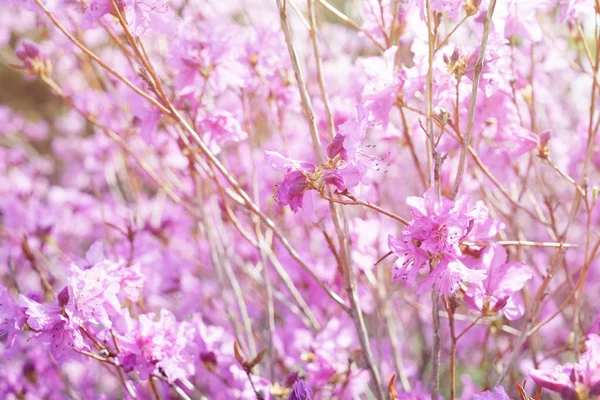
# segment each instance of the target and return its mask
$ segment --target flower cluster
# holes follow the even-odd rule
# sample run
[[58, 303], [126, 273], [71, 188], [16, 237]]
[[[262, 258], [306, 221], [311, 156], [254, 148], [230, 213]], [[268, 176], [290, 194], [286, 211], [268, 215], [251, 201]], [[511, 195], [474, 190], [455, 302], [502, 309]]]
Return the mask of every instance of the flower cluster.
[[369, 399], [531, 400], [552, 396], [569, 400], [600, 398], [600, 305], [595, 297], [600, 285], [600, 183], [600, 5], [598, 0], [307, 0], [197, 1], [175, 0], [0, 0], [0, 399], [147, 399], [286, 400]]

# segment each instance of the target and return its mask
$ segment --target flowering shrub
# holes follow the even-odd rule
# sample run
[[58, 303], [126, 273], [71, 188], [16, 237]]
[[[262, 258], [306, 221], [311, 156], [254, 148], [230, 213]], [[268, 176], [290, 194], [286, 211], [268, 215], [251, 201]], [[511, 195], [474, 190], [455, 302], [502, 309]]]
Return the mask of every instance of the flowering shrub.
[[583, 400], [600, 397], [600, 288], [598, 180], [600, 173], [600, 1], [596, 0], [259, 0], [247, 1], [121, 0], [0, 0], [0, 399], [443, 399], [488, 400], [557, 398]]

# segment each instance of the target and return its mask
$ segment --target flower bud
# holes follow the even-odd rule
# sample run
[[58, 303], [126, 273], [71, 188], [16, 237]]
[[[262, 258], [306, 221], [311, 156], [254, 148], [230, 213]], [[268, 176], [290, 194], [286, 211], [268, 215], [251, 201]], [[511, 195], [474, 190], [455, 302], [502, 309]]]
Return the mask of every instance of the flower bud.
[[297, 380], [294, 384], [288, 400], [313, 400], [313, 393], [310, 389], [306, 384], [304, 380]]
[[16, 68], [25, 70], [29, 74], [36, 76], [48, 76], [51, 72], [51, 64], [41, 52], [37, 44], [28, 40], [22, 40], [15, 49], [15, 56], [23, 63], [20, 65], [15, 65]]
[[506, 295], [497, 300], [492, 310], [493, 312], [497, 312], [503, 309], [507, 304], [507, 302], [509, 297], [510, 296]]
[[466, 12], [468, 16], [471, 16], [476, 14], [479, 10], [479, 8], [481, 4], [481, 0], [467, 0], [464, 5], [465, 12]]
[[68, 304], [69, 300], [69, 294], [68, 287], [64, 287], [59, 293], [57, 297], [58, 299], [58, 303], [61, 308], [63, 308]]
[[[345, 138], [345, 136], [337, 133], [333, 140], [329, 145], [327, 148], [327, 154], [329, 158], [333, 158], [339, 154], [346, 151], [345, 150], [343, 146], [343, 145]], [[344, 154], [342, 154], [342, 158], [344, 158]]]

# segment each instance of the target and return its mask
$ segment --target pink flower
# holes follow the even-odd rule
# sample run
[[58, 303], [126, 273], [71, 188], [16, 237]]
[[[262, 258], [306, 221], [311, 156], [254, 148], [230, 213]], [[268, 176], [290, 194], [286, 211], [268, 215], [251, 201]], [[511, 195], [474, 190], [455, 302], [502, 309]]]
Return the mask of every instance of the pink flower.
[[415, 283], [417, 275], [420, 269], [428, 263], [429, 259], [427, 252], [417, 247], [410, 241], [399, 240], [389, 234], [388, 239], [388, 244], [391, 251], [399, 257], [395, 262], [393, 268], [393, 275], [392, 280], [396, 281], [401, 280], [405, 281], [409, 287], [413, 287]]
[[393, 280], [400, 279], [405, 280], [412, 286], [421, 267], [426, 264], [428, 260], [438, 260], [438, 264], [424, 280], [419, 283], [417, 292], [420, 293], [438, 287], [442, 295], [453, 293], [464, 287], [464, 283], [473, 283], [482, 281], [486, 276], [485, 271], [468, 268], [461, 259], [462, 254], [459, 246], [472, 229], [474, 217], [467, 212], [466, 197], [461, 197], [455, 202], [443, 198], [439, 200], [433, 189], [428, 189], [422, 198], [416, 197], [407, 197], [407, 203], [414, 220], [402, 231], [402, 241], [391, 237], [388, 244], [391, 251], [400, 256], [394, 267]]
[[[435, 11], [442, 12], [446, 11], [449, 18], [452, 19], [456, 19], [464, 3], [464, 0], [432, 0], [430, 3], [430, 8], [432, 13]], [[417, 0], [417, 6], [419, 7], [421, 20], [426, 21], [426, 4], [425, 0]]]
[[473, 218], [466, 213], [466, 197], [461, 197], [455, 202], [445, 199], [439, 199], [433, 189], [428, 189], [423, 198], [415, 197], [407, 197], [407, 204], [414, 219], [406, 229], [406, 235], [413, 239], [421, 242], [420, 248], [434, 254], [446, 254], [456, 256], [460, 255], [459, 244], [471, 230]]
[[193, 357], [188, 348], [195, 334], [194, 326], [187, 322], [178, 322], [170, 311], [162, 310], [158, 319], [155, 314], [141, 314], [138, 320], [127, 318], [127, 332], [119, 339], [122, 344], [123, 351], [119, 361], [129, 370], [137, 370], [142, 379], [147, 379], [150, 373], [161, 370], [171, 382], [190, 376], [194, 371]]
[[366, 135], [367, 129], [369, 125], [364, 107], [358, 104], [357, 109], [357, 119], [350, 120], [339, 126], [339, 132], [332, 143], [335, 146], [328, 152], [335, 156], [339, 153], [341, 157], [346, 163], [339, 169], [342, 175], [348, 188], [356, 187], [370, 169], [378, 169], [379, 159], [366, 153], [365, 148], [362, 143]]
[[6, 342], [7, 346], [11, 347], [14, 343], [17, 334], [25, 322], [27, 318], [21, 307], [19, 307], [6, 288], [0, 284], [0, 341]]
[[216, 94], [222, 93], [229, 87], [239, 87], [243, 85], [242, 73], [243, 69], [238, 59], [239, 55], [239, 49], [237, 45], [236, 29], [232, 29], [232, 26], [210, 21], [202, 21], [190, 20], [181, 25], [181, 34], [170, 48], [169, 63], [176, 72], [174, 83], [180, 95], [194, 101], [194, 105], [197, 100], [196, 96], [202, 96], [209, 88]]
[[40, 331], [53, 322], [61, 321], [61, 309], [58, 305], [52, 304], [41, 304], [21, 294], [18, 302], [19, 304], [25, 311], [27, 323], [33, 330]]
[[469, 285], [484, 280], [486, 276], [484, 271], [475, 270], [467, 268], [460, 260], [445, 254], [438, 264], [425, 280], [420, 283], [417, 293], [422, 293], [432, 289], [435, 285], [439, 290], [441, 295], [446, 295], [453, 294], [460, 289], [465, 289], [464, 284], [468, 283]]
[[96, 324], [101, 324], [106, 327], [111, 327], [112, 323], [109, 315], [120, 310], [120, 303], [117, 297], [120, 289], [119, 283], [113, 276], [109, 275], [107, 267], [112, 267], [111, 262], [107, 261], [100, 264], [96, 264], [88, 269], [82, 269], [75, 264], [71, 265], [71, 275], [68, 279], [70, 294], [72, 301], [73, 313], [72, 318], [78, 324], [89, 322]]
[[481, 255], [479, 268], [482, 272], [487, 271], [487, 278], [483, 281], [469, 285], [466, 291], [465, 301], [469, 307], [481, 311], [490, 311], [497, 312], [502, 310], [507, 319], [514, 320], [522, 316], [525, 310], [523, 301], [514, 294], [523, 288], [528, 280], [532, 278], [532, 271], [527, 265], [517, 262], [507, 263], [507, 254], [504, 248], [498, 244], [492, 244], [484, 249]]
[[36, 335], [41, 341], [49, 343], [49, 349], [54, 358], [57, 360], [63, 356], [68, 349], [73, 348], [81, 350], [88, 348], [84, 341], [77, 324], [74, 324], [69, 317], [69, 313], [67, 310], [63, 315], [63, 309], [55, 304], [41, 304], [20, 294], [19, 299], [19, 305], [24, 308], [27, 319], [27, 323], [32, 329], [36, 331]]
[[313, 217], [312, 207], [314, 191], [323, 193], [325, 186], [331, 186], [339, 191], [343, 191], [347, 187], [343, 170], [317, 168], [317, 166], [309, 162], [293, 160], [277, 152], [270, 150], [265, 150], [265, 156], [266, 160], [274, 169], [287, 172], [283, 179], [278, 186], [276, 197], [276, 201], [282, 205], [289, 205], [293, 212], [297, 212], [306, 205], [305, 216]]
[[309, 189], [306, 177], [301, 171], [293, 171], [285, 175], [284, 179], [279, 184], [276, 196], [276, 200], [282, 205], [289, 205], [291, 210], [296, 213], [301, 207], [302, 209], [304, 195]]
[[206, 140], [211, 149], [215, 153], [220, 152], [223, 145], [229, 143], [236, 143], [247, 139], [247, 134], [242, 128], [238, 120], [231, 114], [225, 111], [217, 111], [206, 116], [198, 120], [197, 124], [201, 132], [206, 136]]
[[[117, 0], [116, 3], [128, 26], [132, 34], [136, 36], [140, 36], [148, 29], [161, 33], [168, 34], [173, 34], [175, 31], [175, 15], [168, 5], [168, 1], [164, 0]], [[84, 14], [82, 23], [84, 27], [89, 27], [96, 21], [105, 15], [113, 13], [113, 7], [110, 0], [92, 0], [89, 5]]]
[[530, 370], [529, 374], [534, 381], [539, 385], [551, 391], [560, 393], [563, 399], [568, 400], [574, 400], [584, 398], [594, 398], [600, 395], [600, 336], [591, 333], [586, 341], [587, 351], [582, 355], [579, 364], [565, 364], [561, 366], [557, 366], [554, 370]]

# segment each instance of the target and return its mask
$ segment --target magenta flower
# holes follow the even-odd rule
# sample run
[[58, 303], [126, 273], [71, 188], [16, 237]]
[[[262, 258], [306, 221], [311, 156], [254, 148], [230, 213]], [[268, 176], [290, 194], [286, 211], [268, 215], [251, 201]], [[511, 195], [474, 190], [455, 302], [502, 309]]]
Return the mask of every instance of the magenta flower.
[[348, 120], [343, 124], [339, 126], [339, 132], [334, 139], [331, 146], [331, 152], [328, 148], [328, 153], [334, 156], [339, 154], [342, 160], [347, 162], [340, 168], [340, 172], [344, 179], [348, 188], [357, 186], [370, 169], [378, 169], [379, 162], [378, 158], [368, 154], [365, 150], [366, 146], [361, 143], [365, 138], [369, 125], [364, 107], [358, 104], [357, 108], [357, 119]]
[[445, 199], [439, 199], [433, 189], [428, 189], [423, 198], [415, 197], [408, 197], [406, 202], [414, 219], [406, 229], [406, 235], [420, 242], [420, 248], [434, 254], [445, 254], [459, 257], [461, 253], [458, 246], [469, 232], [472, 226], [472, 218], [466, 213], [466, 197], [461, 197], [455, 202]]
[[564, 400], [572, 400], [594, 398], [600, 395], [600, 336], [594, 334], [590, 334], [586, 343], [587, 349], [582, 355], [579, 364], [565, 364], [561, 366], [557, 366], [554, 370], [530, 370], [529, 374], [534, 381], [539, 385], [551, 391], [559, 393]]
[[113, 325], [109, 315], [120, 310], [120, 303], [117, 297], [120, 289], [119, 282], [114, 279], [104, 267], [112, 265], [107, 260], [106, 265], [101, 264], [97, 264], [90, 268], [84, 270], [74, 264], [71, 267], [71, 275], [68, 280], [73, 313], [72, 317], [77, 324], [81, 324], [88, 322], [99, 324], [109, 328]]
[[431, 289], [435, 286], [439, 288], [440, 294], [445, 295], [452, 294], [461, 289], [465, 290], [465, 284], [469, 283], [468, 287], [470, 284], [479, 282], [485, 279], [486, 276], [484, 271], [474, 270], [467, 267], [458, 259], [448, 255], [444, 255], [438, 264], [425, 280], [420, 283], [417, 293], [422, 293]]
[[498, 244], [493, 244], [483, 249], [479, 262], [479, 270], [483, 272], [487, 271], [487, 278], [483, 281], [469, 285], [466, 291], [465, 301], [470, 308], [485, 312], [497, 312], [501, 310], [508, 320], [514, 320], [522, 316], [525, 310], [522, 300], [515, 294], [523, 288], [528, 280], [532, 278], [532, 271], [527, 265], [517, 262], [507, 263], [507, 254], [504, 248]]
[[181, 25], [182, 33], [170, 48], [169, 63], [176, 72], [174, 83], [180, 95], [190, 100], [195, 105], [197, 100], [196, 96], [202, 96], [209, 89], [215, 93], [221, 93], [229, 87], [239, 87], [243, 85], [242, 73], [243, 69], [238, 60], [240, 50], [236, 46], [237, 37], [235, 36], [238, 30], [214, 20], [208, 21], [189, 20]]
[[277, 152], [270, 150], [266, 150], [265, 155], [266, 161], [276, 170], [287, 172], [283, 179], [278, 186], [276, 197], [277, 202], [282, 205], [289, 205], [293, 212], [297, 212], [304, 207], [305, 216], [312, 216], [312, 203], [315, 192], [323, 193], [326, 186], [330, 186], [339, 191], [343, 191], [347, 187], [343, 170], [331, 169], [327, 164], [325, 169], [308, 162], [293, 160]]
[[22, 308], [17, 305], [17, 304], [6, 288], [0, 284], [0, 341], [5, 342], [8, 347], [10, 347], [14, 344], [16, 336], [25, 322], [27, 318], [24, 313]]
[[389, 234], [388, 239], [388, 245], [390, 249], [399, 258], [394, 262], [392, 280], [396, 281], [401, 280], [405, 281], [409, 287], [413, 287], [415, 283], [417, 275], [421, 268], [427, 264], [429, 260], [429, 256], [427, 252], [416, 246], [410, 240], [406, 241], [397, 239], [393, 236]]
[[[176, 18], [169, 6], [167, 0], [117, 0], [116, 3], [119, 7], [119, 11], [123, 16], [132, 34], [136, 36], [142, 35], [146, 30], [150, 29], [157, 32], [167, 34], [173, 34], [175, 25]], [[82, 23], [84, 27], [89, 27], [96, 21], [107, 14], [112, 14], [114, 10], [110, 0], [92, 0], [86, 10], [83, 17]]]
[[[36, 332], [35, 336], [39, 338], [42, 342], [48, 343], [49, 349], [53, 357], [57, 360], [61, 358], [67, 350], [74, 348], [80, 350], [88, 348], [78, 328], [79, 324], [74, 324], [70, 317], [70, 311], [55, 304], [42, 304], [20, 294], [19, 300], [19, 304], [25, 311], [27, 324]], [[60, 303], [64, 302], [64, 293], [61, 297]]]
[[302, 208], [304, 195], [309, 189], [309, 187], [306, 176], [300, 171], [292, 171], [285, 175], [285, 176], [278, 186], [276, 198], [280, 205], [289, 205], [291, 210], [295, 212]]
[[180, 378], [185, 378], [194, 372], [193, 356], [188, 347], [192, 342], [195, 332], [193, 325], [187, 322], [178, 322], [171, 312], [162, 309], [159, 318], [153, 313], [140, 315], [138, 321], [126, 316], [127, 332], [119, 339], [122, 344], [123, 355], [120, 359], [121, 363], [129, 370], [135, 369], [143, 379], [147, 379], [150, 373], [161, 370], [171, 382]]
[[207, 143], [214, 153], [218, 153], [221, 151], [221, 147], [229, 143], [236, 143], [247, 139], [247, 134], [242, 128], [238, 120], [231, 114], [225, 111], [217, 111], [197, 120], [197, 125], [201, 132], [205, 135]]
[[455, 202], [445, 199], [439, 199], [432, 189], [428, 189], [422, 198], [416, 197], [407, 197], [407, 203], [413, 219], [403, 231], [401, 240], [391, 237], [387, 240], [391, 251], [400, 257], [394, 265], [393, 280], [399, 279], [406, 280], [409, 285], [413, 286], [419, 270], [431, 260], [437, 260], [435, 267], [427, 277], [419, 283], [417, 292], [421, 293], [438, 286], [441, 295], [453, 293], [462, 288], [468, 283], [481, 282], [486, 276], [485, 271], [468, 268], [461, 259], [462, 254], [459, 246], [472, 229], [474, 218], [467, 210], [466, 197], [462, 197]]

